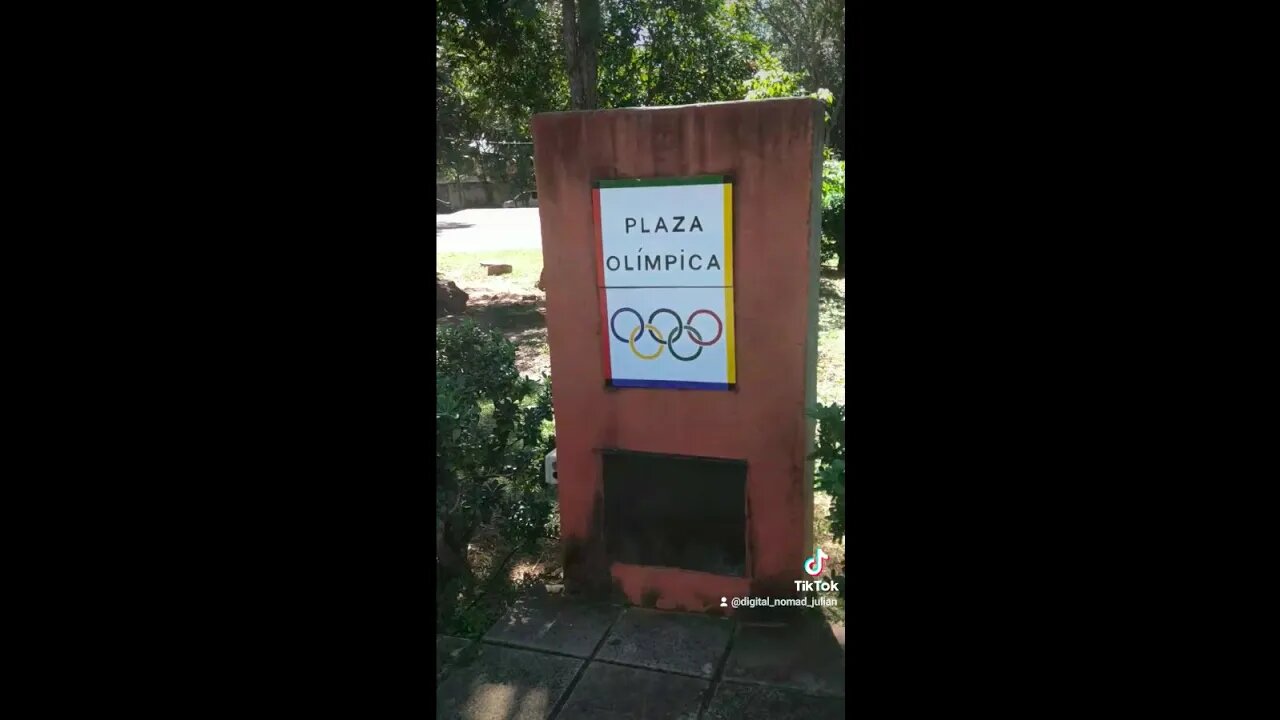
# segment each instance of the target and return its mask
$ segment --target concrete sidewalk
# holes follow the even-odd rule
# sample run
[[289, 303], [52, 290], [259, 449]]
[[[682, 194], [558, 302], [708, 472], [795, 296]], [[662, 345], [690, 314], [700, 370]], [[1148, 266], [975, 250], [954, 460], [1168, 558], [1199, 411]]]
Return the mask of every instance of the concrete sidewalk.
[[844, 718], [844, 630], [810, 614], [787, 623], [753, 623], [742, 620], [579, 602], [552, 596], [523, 599], [479, 641], [437, 636], [437, 717], [476, 720], [618, 720], [676, 718], [684, 720], [771, 720]]

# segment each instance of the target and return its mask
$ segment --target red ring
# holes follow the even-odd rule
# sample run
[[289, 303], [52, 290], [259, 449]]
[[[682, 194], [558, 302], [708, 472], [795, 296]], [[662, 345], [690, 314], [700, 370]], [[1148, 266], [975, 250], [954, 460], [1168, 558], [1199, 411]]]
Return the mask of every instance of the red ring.
[[690, 340], [696, 344], [703, 346], [709, 346], [715, 344], [720, 338], [723, 332], [723, 324], [720, 318], [712, 311], [708, 309], [699, 309], [691, 314], [685, 322], [686, 325], [691, 326], [694, 318], [701, 314], [708, 314], [716, 320], [718, 327], [717, 333], [711, 340], [706, 342], [690, 337]]

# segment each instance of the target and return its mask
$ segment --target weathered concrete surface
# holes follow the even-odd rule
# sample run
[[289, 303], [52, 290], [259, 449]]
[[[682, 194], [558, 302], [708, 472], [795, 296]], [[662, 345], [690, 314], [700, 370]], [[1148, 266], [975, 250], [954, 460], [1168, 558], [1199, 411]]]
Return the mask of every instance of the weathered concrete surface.
[[[559, 379], [554, 398], [560, 478], [559, 491], [566, 582], [570, 588], [596, 592], [617, 588], [635, 605], [652, 596], [654, 607], [717, 610], [720, 596], [778, 596], [793, 589], [792, 580], [803, 579], [802, 563], [812, 552], [812, 463], [806, 459], [814, 439], [814, 424], [803, 412], [816, 398], [817, 296], [822, 107], [815, 99], [790, 99], [666, 108], [539, 114], [532, 119], [540, 209], [552, 375]], [[605, 387], [601, 343], [607, 332], [600, 311], [591, 182], [599, 179], [679, 177], [705, 174], [732, 176], [737, 386], [733, 392], [614, 390]], [[601, 448], [747, 460], [747, 579], [608, 562], [601, 527]]]
[[437, 635], [436, 650], [436, 674], [437, 680], [443, 675], [448, 666], [462, 654], [474, 641], [449, 636]]
[[613, 662], [691, 675], [710, 679], [723, 656], [734, 627], [731, 621], [707, 616], [658, 612], [637, 608], [628, 608], [612, 629], [596, 657]]
[[620, 607], [571, 601], [560, 597], [544, 596], [527, 598], [516, 602], [510, 611], [492, 627], [485, 636], [485, 640], [560, 653], [585, 658], [590, 656], [609, 627], [622, 611]]
[[708, 720], [842, 720], [845, 716], [845, 698], [815, 697], [780, 688], [739, 684], [732, 682], [724, 682], [719, 685], [703, 719]]
[[710, 681], [598, 662], [593, 662], [588, 666], [556, 720], [654, 720], [659, 718], [677, 720], [696, 720], [704, 692], [710, 692]]
[[830, 625], [820, 617], [808, 615], [784, 626], [757, 626], [744, 624], [739, 626], [723, 674], [724, 679], [762, 683], [795, 689], [810, 694], [843, 696], [845, 658], [842, 646], [833, 633]]
[[576, 659], [511, 648], [482, 644], [478, 653], [463, 659], [450, 669], [445, 679], [438, 687], [436, 718], [455, 720], [546, 720], [584, 661]]

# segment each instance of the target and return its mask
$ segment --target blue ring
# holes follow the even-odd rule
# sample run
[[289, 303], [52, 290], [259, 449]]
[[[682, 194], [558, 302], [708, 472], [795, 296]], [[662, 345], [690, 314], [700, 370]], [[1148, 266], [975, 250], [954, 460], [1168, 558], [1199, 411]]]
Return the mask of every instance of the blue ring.
[[618, 335], [614, 326], [617, 315], [625, 311], [629, 311], [636, 315], [638, 323], [642, 328], [645, 323], [643, 317], [639, 312], [632, 308], [624, 307], [616, 311], [610, 319], [610, 329], [613, 336], [623, 343], [630, 343], [629, 339]]

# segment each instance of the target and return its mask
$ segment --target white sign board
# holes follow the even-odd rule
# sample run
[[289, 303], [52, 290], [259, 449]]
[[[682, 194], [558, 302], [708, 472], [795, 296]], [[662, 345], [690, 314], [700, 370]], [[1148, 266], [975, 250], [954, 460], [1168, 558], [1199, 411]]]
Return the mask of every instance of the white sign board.
[[729, 390], [736, 382], [733, 315], [732, 230], [732, 184], [723, 175], [685, 178], [599, 181], [593, 193], [605, 376], [611, 386], [622, 387]]

